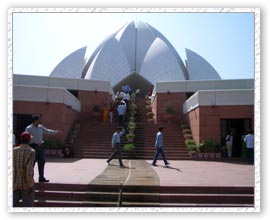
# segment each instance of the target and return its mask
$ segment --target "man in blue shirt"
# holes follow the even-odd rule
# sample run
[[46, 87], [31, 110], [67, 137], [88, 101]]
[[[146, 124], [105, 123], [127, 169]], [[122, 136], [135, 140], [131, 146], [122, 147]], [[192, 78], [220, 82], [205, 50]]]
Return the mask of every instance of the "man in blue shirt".
[[158, 158], [160, 152], [162, 156], [162, 158], [166, 166], [169, 165], [168, 160], [167, 162], [166, 157], [163, 150], [163, 132], [162, 134], [163, 127], [159, 127], [158, 131], [156, 135], [156, 139], [155, 144], [156, 149], [153, 162], [152, 163], [153, 166], [157, 166], [156, 163], [157, 160]]
[[108, 165], [113, 158], [114, 160], [114, 158], [117, 154], [118, 156], [119, 163], [121, 168], [122, 168], [126, 167], [123, 165], [122, 158], [122, 150], [120, 145], [121, 139], [120, 141], [121, 137], [121, 136], [125, 134], [125, 129], [120, 127], [117, 127], [116, 131], [115, 132], [112, 137], [112, 148], [114, 152], [111, 155], [107, 161]]

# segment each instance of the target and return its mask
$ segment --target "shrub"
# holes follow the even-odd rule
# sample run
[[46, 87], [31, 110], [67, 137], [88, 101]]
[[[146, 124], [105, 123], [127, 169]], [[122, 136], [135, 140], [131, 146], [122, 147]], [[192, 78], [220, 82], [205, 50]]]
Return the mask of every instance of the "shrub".
[[187, 146], [187, 150], [190, 152], [198, 152], [199, 150], [197, 145], [190, 144], [188, 145]]
[[219, 152], [220, 150], [220, 146], [221, 148], [220, 144], [219, 144], [216, 142], [212, 140], [204, 140], [206, 141], [202, 141], [199, 145], [199, 148], [201, 152]]
[[95, 103], [92, 107], [92, 111], [95, 112], [100, 112], [101, 110], [100, 106], [96, 104]]
[[191, 130], [189, 129], [182, 129], [183, 134], [191, 134]]
[[186, 147], [188, 145], [196, 145], [196, 142], [192, 139], [189, 139], [185, 140]]
[[169, 114], [173, 114], [171, 115], [175, 114], [175, 109], [174, 111], [173, 107], [169, 106], [167, 106], [165, 110], [166, 113]]
[[63, 142], [61, 142], [53, 138], [47, 138], [46, 140], [45, 138], [44, 145], [45, 149], [49, 149], [60, 150], [64, 149], [65, 145], [65, 143]]
[[134, 138], [135, 136], [135, 134], [126, 134], [126, 138]]
[[193, 139], [193, 138], [192, 134], [184, 134], [184, 138], [187, 139]]
[[125, 144], [123, 147], [123, 151], [126, 152], [131, 152], [137, 148], [133, 145], [135, 144], [129, 143], [129, 144]]
[[138, 106], [134, 103], [133, 102], [130, 106], [130, 108], [135, 110], [137, 107]]
[[147, 112], [146, 115], [150, 118], [152, 118], [154, 115], [154, 113], [152, 112]]
[[180, 127], [183, 129], [187, 129], [188, 127], [188, 125], [183, 123], [180, 123]]
[[130, 122], [134, 122], [135, 121], [135, 117], [131, 116], [129, 119]]
[[149, 105], [146, 105], [146, 109], [147, 111], [151, 111], [152, 109], [153, 108]]
[[134, 122], [129, 122], [128, 125], [128, 129], [130, 130], [134, 130], [136, 127], [136, 123]]

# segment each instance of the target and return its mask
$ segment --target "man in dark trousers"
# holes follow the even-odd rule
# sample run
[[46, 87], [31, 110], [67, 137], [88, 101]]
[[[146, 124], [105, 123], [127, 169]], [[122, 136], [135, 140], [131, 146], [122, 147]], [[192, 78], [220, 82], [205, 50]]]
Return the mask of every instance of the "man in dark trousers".
[[156, 135], [155, 146], [156, 149], [154, 157], [152, 164], [153, 166], [157, 166], [156, 163], [157, 160], [158, 158], [160, 152], [162, 156], [162, 158], [166, 166], [170, 164], [169, 163], [166, 159], [166, 157], [163, 151], [163, 135], [162, 130], [163, 132], [163, 127], [159, 127], [158, 131]]
[[111, 155], [107, 161], [108, 165], [112, 159], [117, 155], [118, 155], [118, 157], [119, 163], [121, 168], [122, 168], [126, 167], [123, 165], [122, 158], [122, 150], [120, 144], [120, 140], [121, 136], [125, 134], [125, 129], [120, 127], [117, 127], [116, 131], [115, 132], [112, 137], [112, 148], [114, 152]]
[[254, 164], [254, 138], [253, 131], [251, 130], [249, 130], [247, 135], [245, 136], [244, 140], [246, 144], [247, 152], [247, 157], [248, 161], [250, 164]]
[[22, 200], [22, 207], [34, 207], [34, 187], [35, 183], [33, 178], [34, 174], [34, 169], [33, 169], [35, 157], [35, 150], [29, 146], [30, 141], [32, 137], [28, 132], [23, 132], [20, 137], [21, 141], [21, 145], [13, 149], [13, 207], [17, 207], [21, 198]]
[[54, 130], [45, 128], [44, 126], [40, 124], [40, 116], [38, 115], [33, 115], [32, 118], [32, 124], [26, 127], [25, 131], [30, 133], [33, 137], [30, 142], [30, 146], [36, 151], [35, 163], [37, 160], [38, 165], [39, 177], [39, 182], [50, 182], [44, 176], [45, 156], [45, 151], [44, 147], [43, 134], [52, 134], [54, 135], [60, 133], [64, 133], [60, 130]]

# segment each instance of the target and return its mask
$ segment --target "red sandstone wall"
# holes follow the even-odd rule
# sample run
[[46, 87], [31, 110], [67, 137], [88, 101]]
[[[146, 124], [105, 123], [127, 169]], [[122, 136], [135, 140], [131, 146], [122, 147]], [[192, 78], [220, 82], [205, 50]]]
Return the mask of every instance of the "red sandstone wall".
[[91, 117], [91, 112], [94, 104], [95, 105], [99, 105], [101, 108], [104, 103], [105, 103], [109, 104], [111, 101], [112, 100], [110, 94], [106, 92], [102, 92], [96, 91], [98, 92], [90, 91], [79, 91], [78, 94], [78, 98], [81, 102], [81, 112], [80, 114], [82, 119], [90, 119]]
[[164, 120], [165, 110], [167, 106], [173, 106], [171, 107], [175, 110], [175, 114], [174, 121], [175, 121], [179, 122], [183, 120], [183, 112], [182, 108], [183, 104], [186, 100], [186, 93], [157, 93], [153, 104], [153, 110], [155, 114], [156, 119], [156, 123], [160, 123], [165, 122]]
[[217, 106], [213, 107], [209, 106], [201, 106], [186, 114], [186, 118], [189, 122], [192, 132], [194, 140], [198, 143], [202, 141], [211, 139], [220, 142], [220, 119], [240, 119], [249, 118], [251, 119], [252, 127], [254, 127], [254, 110], [253, 106]]
[[196, 108], [196, 109], [192, 111], [185, 115], [186, 117], [186, 121], [189, 125], [190, 128], [192, 132], [193, 138], [197, 144], [198, 143], [199, 143], [200, 137], [199, 139], [200, 135], [200, 129], [199, 125], [200, 127], [199, 118], [199, 108]]
[[29, 115], [37, 114], [42, 115], [42, 125], [43, 125], [48, 128], [53, 129], [55, 130], [60, 129], [64, 132], [62, 135], [56, 135], [55, 137], [60, 141], [64, 141], [69, 133], [70, 130], [74, 122], [78, 119], [79, 115], [79, 113], [73, 109], [69, 108], [65, 105], [61, 103], [51, 103], [47, 104], [42, 102], [36, 102], [18, 101], [14, 101], [13, 104], [13, 113], [16, 114], [31, 114]]

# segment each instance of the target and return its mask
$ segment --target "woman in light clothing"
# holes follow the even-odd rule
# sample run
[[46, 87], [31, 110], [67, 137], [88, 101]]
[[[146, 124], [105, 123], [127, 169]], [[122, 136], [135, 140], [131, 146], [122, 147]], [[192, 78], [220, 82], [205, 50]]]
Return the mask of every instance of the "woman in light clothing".
[[228, 133], [225, 139], [226, 142], [227, 154], [230, 159], [232, 156], [232, 151], [233, 139], [232, 132], [231, 132], [229, 133]]

